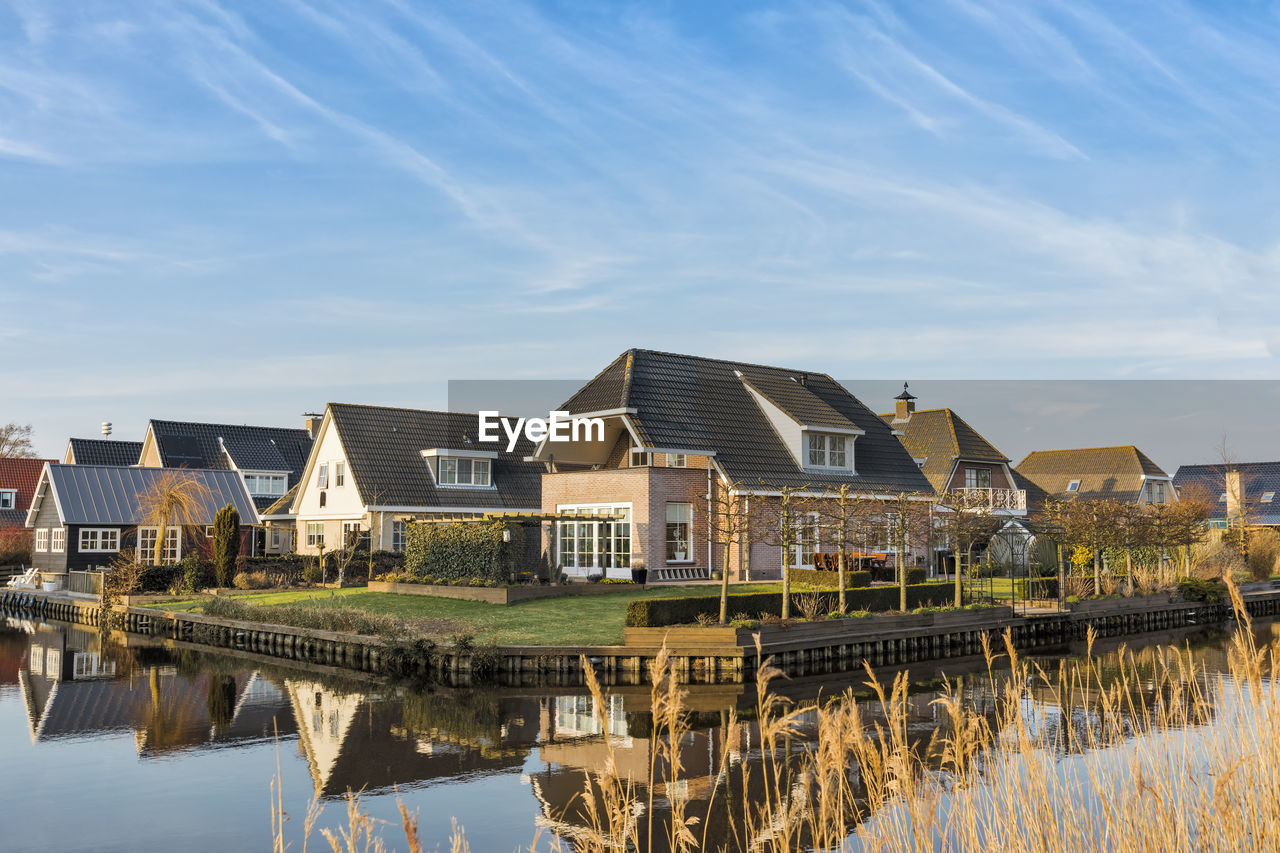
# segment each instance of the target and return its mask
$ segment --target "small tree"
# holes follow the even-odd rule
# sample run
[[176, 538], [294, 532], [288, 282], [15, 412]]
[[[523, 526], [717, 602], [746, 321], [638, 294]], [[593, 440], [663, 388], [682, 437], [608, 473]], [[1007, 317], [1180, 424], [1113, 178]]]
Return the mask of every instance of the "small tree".
[[954, 589], [954, 604], [958, 607], [963, 604], [962, 589], [961, 555], [965, 556], [964, 565], [971, 566], [974, 547], [990, 539], [1005, 519], [995, 514], [991, 508], [991, 500], [985, 492], [975, 490], [957, 489], [939, 494], [938, 506], [942, 511], [937, 514], [941, 531], [946, 537], [953, 551]]
[[32, 429], [31, 424], [21, 425], [11, 422], [0, 426], [0, 458], [33, 458], [37, 456], [31, 439]]
[[847, 563], [849, 546], [857, 541], [860, 534], [864, 534], [870, 518], [879, 514], [876, 509], [880, 502], [871, 500], [855, 493], [853, 484], [843, 483], [838, 488], [824, 496], [819, 506], [820, 526], [833, 534], [837, 548], [838, 600], [839, 613], [847, 612], [847, 595], [846, 591], [848, 567]]
[[773, 487], [762, 482], [762, 491], [775, 492], [778, 496], [776, 501], [759, 500], [756, 504], [756, 511], [759, 515], [759, 521], [753, 523], [756, 529], [765, 531], [764, 541], [780, 547], [782, 559], [781, 568], [782, 591], [781, 618], [790, 619], [790, 572], [794, 555], [800, 536], [799, 515], [807, 505], [810, 499], [805, 493], [809, 486], [795, 487]]
[[141, 526], [154, 527], [156, 531], [154, 560], [160, 563], [163, 559], [164, 549], [169, 529], [173, 527], [179, 528], [179, 538], [183, 527], [206, 523], [208, 505], [214, 493], [203, 481], [181, 469], [169, 469], [157, 476], [147, 490], [139, 496]]
[[723, 558], [720, 597], [719, 623], [723, 625], [728, 623], [728, 603], [729, 571], [734, 543], [745, 537], [748, 530], [748, 499], [742, 492], [742, 484], [738, 482], [714, 482], [710, 484], [711, 491], [709, 496], [703, 494], [701, 488], [695, 487], [690, 499], [695, 509], [695, 524], [709, 530], [712, 543], [722, 550]]
[[241, 539], [240, 534], [240, 515], [234, 506], [228, 504], [218, 511], [214, 519], [213, 548], [216, 580], [219, 587], [228, 587], [232, 585], [236, 562], [240, 552]]
[[891, 542], [895, 551], [895, 561], [900, 597], [899, 610], [907, 610], [906, 556], [913, 543], [928, 540], [933, 497], [911, 492], [903, 492], [886, 502], [888, 507], [887, 520]]

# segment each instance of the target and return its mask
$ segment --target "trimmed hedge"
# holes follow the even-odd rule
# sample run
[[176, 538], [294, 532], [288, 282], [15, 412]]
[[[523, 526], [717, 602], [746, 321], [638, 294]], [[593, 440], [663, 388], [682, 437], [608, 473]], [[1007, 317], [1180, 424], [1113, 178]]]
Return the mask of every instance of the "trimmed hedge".
[[[518, 525], [508, 526], [500, 522], [467, 524], [410, 524], [406, 532], [406, 546], [404, 570], [408, 575], [450, 579], [479, 578], [504, 583], [517, 572], [524, 550], [524, 528]], [[510, 529], [510, 542], [504, 541], [504, 530]]]
[[[696, 622], [700, 614], [719, 617], [720, 596], [641, 599], [632, 601], [628, 606], [625, 625], [629, 627], [662, 627]], [[846, 598], [848, 610], [884, 611], [896, 610], [900, 602], [900, 590], [896, 585], [846, 589]], [[760, 614], [781, 616], [782, 596], [780, 592], [732, 593], [728, 598], [729, 613], [747, 613], [753, 617]], [[907, 590], [907, 609], [952, 603], [955, 589], [950, 582], [908, 585]], [[838, 591], [801, 594], [808, 596], [819, 596], [822, 600], [822, 612], [830, 612], [838, 608]], [[794, 593], [791, 610], [796, 611]]]
[[[790, 578], [792, 583], [822, 588], [839, 589], [839, 571], [833, 571], [792, 568], [790, 572]], [[872, 578], [870, 571], [856, 570], [847, 570], [845, 574], [846, 588], [861, 588], [870, 586]]]
[[927, 582], [928, 574], [927, 569], [918, 567], [906, 568], [905, 572], [906, 578], [907, 586], [923, 584]]

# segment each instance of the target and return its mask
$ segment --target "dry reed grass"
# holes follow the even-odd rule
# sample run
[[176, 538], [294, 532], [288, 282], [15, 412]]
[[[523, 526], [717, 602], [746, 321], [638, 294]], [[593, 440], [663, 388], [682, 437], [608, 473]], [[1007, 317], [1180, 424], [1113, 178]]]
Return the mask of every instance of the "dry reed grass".
[[[867, 671], [872, 701], [857, 700], [850, 690], [813, 707], [792, 707], [770, 687], [781, 673], [765, 660], [756, 683], [758, 762], [733, 761], [734, 749], [726, 749], [711, 776], [706, 816], [725, 810], [719, 837], [687, 809], [686, 799], [670, 795], [684, 776], [681, 743], [690, 732], [682, 690], [663, 650], [651, 666], [652, 750], [648, 778], [642, 786], [618, 773], [610, 738], [606, 762], [585, 778], [576, 821], [564, 820], [550, 848], [592, 853], [631, 851], [978, 851], [1055, 853], [1175, 851], [1280, 850], [1280, 683], [1272, 679], [1277, 645], [1256, 645], [1237, 588], [1228, 583], [1241, 625], [1229, 644], [1225, 672], [1209, 677], [1187, 649], [1120, 650], [1116, 663], [1104, 665], [1090, 642], [1086, 659], [1047, 669], [1019, 657], [1006, 634], [1003, 652], [985, 647], [986, 672], [965, 683], [953, 682], [933, 704], [944, 722], [923, 742], [909, 731], [908, 683], [902, 674], [886, 685]], [[334, 853], [354, 849], [352, 838], [377, 846], [369, 824], [361, 822], [358, 796], [348, 795], [348, 829], [324, 835]], [[603, 732], [607, 732], [605, 692], [587, 665], [586, 676]], [[416, 821], [400, 806], [410, 850], [421, 850]], [[455, 826], [448, 846], [459, 853], [469, 849], [461, 827]], [[743, 732], [731, 711], [726, 732]]]

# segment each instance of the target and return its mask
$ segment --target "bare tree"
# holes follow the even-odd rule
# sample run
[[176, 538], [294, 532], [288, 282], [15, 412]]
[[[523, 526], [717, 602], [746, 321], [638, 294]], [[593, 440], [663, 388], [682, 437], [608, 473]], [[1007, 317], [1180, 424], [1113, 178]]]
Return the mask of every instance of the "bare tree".
[[780, 547], [782, 554], [781, 576], [782, 584], [782, 603], [781, 614], [783, 619], [790, 618], [790, 572], [796, 548], [800, 540], [801, 531], [799, 516], [806, 508], [811, 498], [806, 494], [809, 485], [798, 487], [774, 487], [761, 482], [763, 489], [768, 492], [777, 492], [777, 501], [757, 501], [754, 509], [760, 520], [752, 523], [765, 532], [764, 541]]
[[869, 522], [873, 516], [879, 519], [878, 507], [881, 501], [872, 501], [855, 493], [853, 484], [843, 483], [836, 489], [823, 496], [818, 508], [821, 528], [834, 534], [837, 551], [838, 593], [838, 606], [841, 613], [847, 612], [846, 590], [848, 567], [847, 562], [850, 545], [857, 542], [860, 534], [864, 535]]
[[21, 425], [11, 422], [0, 427], [0, 458], [36, 458], [37, 454], [34, 449], [31, 437], [33, 429], [31, 424]]
[[711, 542], [723, 553], [719, 620], [720, 624], [728, 624], [728, 612], [729, 569], [734, 543], [745, 539], [749, 528], [748, 498], [742, 493], [742, 483], [737, 481], [729, 482], [711, 481], [709, 495], [703, 493], [703, 489], [695, 486], [691, 498], [695, 516], [694, 524], [699, 527], [704, 526], [709, 532]]
[[906, 557], [909, 550], [915, 544], [928, 540], [932, 521], [931, 507], [934, 499], [932, 495], [910, 492], [903, 492], [886, 502], [888, 508], [887, 519], [891, 542], [895, 551], [895, 563], [900, 596], [900, 610], [907, 610]]

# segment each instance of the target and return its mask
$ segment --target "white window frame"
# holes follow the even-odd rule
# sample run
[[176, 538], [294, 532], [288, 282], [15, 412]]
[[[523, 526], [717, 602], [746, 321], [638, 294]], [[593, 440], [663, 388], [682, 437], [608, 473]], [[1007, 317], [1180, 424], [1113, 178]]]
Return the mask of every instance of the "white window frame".
[[334, 487], [343, 487], [345, 484], [345, 461], [336, 461], [334, 464]]
[[[492, 488], [492, 460], [485, 458], [478, 458], [447, 456], [442, 456], [437, 459], [438, 470], [437, 475], [437, 484], [443, 486], [469, 488]], [[464, 467], [467, 472], [467, 480], [462, 479]]]
[[172, 565], [180, 561], [182, 553], [182, 532], [179, 526], [174, 525], [166, 528], [166, 535], [164, 544], [158, 557], [155, 552], [157, 528], [153, 526], [137, 528], [137, 554], [139, 562], [145, 565]]
[[1069, 482], [1066, 491], [1069, 493], [1074, 493], [1078, 492], [1081, 482], [1078, 478]]
[[[582, 573], [596, 570], [608, 575], [612, 572], [618, 577], [628, 576], [634, 558], [634, 522], [632, 503], [558, 505], [557, 512], [570, 512], [580, 515], [601, 514], [599, 521], [586, 520], [558, 521], [556, 531], [557, 563], [563, 568]], [[578, 559], [581, 552], [578, 545], [584, 531], [580, 527], [589, 529], [591, 561], [589, 566]], [[624, 559], [618, 558], [623, 541], [626, 545]], [[572, 543], [567, 552], [565, 546], [566, 540]], [[600, 565], [603, 561], [613, 565]], [[617, 513], [626, 513], [618, 518]], [[600, 559], [607, 554], [607, 559]]]
[[1262, 494], [1259, 502], [1265, 503], [1269, 503], [1273, 502], [1276, 493], [1274, 491], [1270, 491]]
[[666, 453], [666, 467], [673, 468], [687, 468], [687, 455], [682, 453]]
[[0, 489], [0, 510], [11, 510], [16, 507], [17, 493], [17, 489]]
[[407, 522], [393, 520], [391, 524], [391, 551], [398, 553], [405, 551], [407, 527]]
[[53, 553], [64, 553], [66, 549], [66, 527], [56, 527], [51, 529], [50, 534], [50, 551]]
[[272, 548], [279, 548], [281, 543], [281, 532], [280, 528], [273, 528], [271, 530], [271, 535], [270, 540]]
[[[992, 472], [990, 468], [965, 466], [965, 488], [968, 490], [990, 490], [992, 480], [991, 476]], [[979, 485], [980, 474], [986, 474], [986, 485]]]
[[[664, 559], [667, 564], [687, 564], [695, 562], [693, 547], [693, 506], [692, 502], [670, 501], [665, 504], [664, 531]], [[671, 555], [674, 553], [670, 547], [672, 543], [670, 527], [674, 525], [685, 524], [687, 528], [686, 543], [686, 557], [682, 559]], [[671, 511], [673, 507], [686, 507], [688, 511], [687, 520], [671, 519]]]
[[316, 484], [317, 488], [323, 489], [328, 487], [328, 462], [323, 462], [318, 464]]
[[[815, 469], [841, 471], [851, 470], [852, 446], [851, 436], [835, 433], [816, 431], [806, 431], [804, 445], [806, 468]], [[836, 464], [831, 461], [835, 453], [843, 455], [845, 461], [841, 464]], [[832, 446], [839, 442], [839, 450]]]
[[[796, 525], [796, 537], [794, 545], [792, 565], [797, 568], [810, 568], [814, 566], [813, 554], [819, 551], [822, 536], [821, 531], [820, 514], [816, 512], [796, 513], [794, 521]], [[806, 531], [812, 531], [812, 542], [807, 541], [811, 538], [805, 535]], [[807, 550], [809, 560], [805, 560]]]
[[[79, 529], [78, 553], [114, 553], [119, 551], [120, 528], [86, 528]], [[92, 546], [86, 546], [86, 538], [92, 539]], [[104, 546], [103, 543], [109, 538], [111, 545]]]
[[49, 549], [49, 528], [38, 528], [35, 530], [34, 545], [34, 551], [41, 553], [46, 553]]
[[356, 535], [354, 545], [358, 545], [363, 531], [360, 520], [344, 520], [341, 524], [341, 543], [340, 548], [346, 549], [347, 545], [348, 534], [354, 532]]
[[325, 543], [325, 524], [322, 520], [318, 522], [306, 522], [306, 528], [305, 530], [307, 547], [323, 547]]
[[253, 471], [241, 472], [249, 495], [256, 497], [282, 497], [287, 490], [287, 476], [281, 473]]

